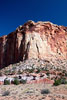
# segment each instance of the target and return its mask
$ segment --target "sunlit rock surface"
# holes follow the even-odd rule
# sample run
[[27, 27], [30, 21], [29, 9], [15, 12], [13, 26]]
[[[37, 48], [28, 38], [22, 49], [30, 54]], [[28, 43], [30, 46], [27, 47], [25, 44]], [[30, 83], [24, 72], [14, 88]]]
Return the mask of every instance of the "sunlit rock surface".
[[29, 21], [23, 25], [19, 26], [16, 30], [16, 31], [13, 32], [8, 35], [7, 35], [0, 37], [0, 68], [7, 66], [10, 64], [11, 64], [21, 61], [28, 59], [32, 59], [33, 58], [38, 59], [36, 58], [44, 59], [48, 59], [52, 58], [52, 59], [56, 58], [63, 59], [67, 59], [67, 27], [61, 26], [56, 25], [50, 22], [42, 22], [40, 21], [36, 23], [32, 21]]

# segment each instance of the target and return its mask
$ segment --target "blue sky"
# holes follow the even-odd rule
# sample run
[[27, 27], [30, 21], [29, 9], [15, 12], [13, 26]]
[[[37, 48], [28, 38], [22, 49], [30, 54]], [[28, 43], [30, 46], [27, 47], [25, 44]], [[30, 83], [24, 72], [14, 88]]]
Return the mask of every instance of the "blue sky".
[[7, 34], [15, 30], [18, 26], [23, 24], [29, 20], [32, 20], [36, 22], [39, 21], [50, 21], [54, 23], [55, 24], [67, 26], [67, 0], [0, 0], [0, 36]]

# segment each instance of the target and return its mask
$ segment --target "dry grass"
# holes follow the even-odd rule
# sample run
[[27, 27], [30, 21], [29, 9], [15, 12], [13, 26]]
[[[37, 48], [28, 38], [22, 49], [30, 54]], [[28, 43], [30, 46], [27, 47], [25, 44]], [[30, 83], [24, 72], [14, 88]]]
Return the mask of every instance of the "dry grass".
[[[61, 85], [56, 87], [48, 84], [28, 84], [22, 85], [23, 84], [19, 85], [15, 86], [17, 85], [9, 85], [5, 86], [3, 85], [1, 86], [0, 84], [0, 100], [32, 100], [30, 99], [35, 100], [67, 100], [67, 85]], [[46, 86], [48, 90], [49, 88], [50, 93], [48, 94], [41, 94], [41, 90], [44, 89], [46, 89]], [[3, 91], [8, 91], [9, 90], [10, 91], [10, 95], [8, 96], [3, 96], [1, 95], [5, 92]]]

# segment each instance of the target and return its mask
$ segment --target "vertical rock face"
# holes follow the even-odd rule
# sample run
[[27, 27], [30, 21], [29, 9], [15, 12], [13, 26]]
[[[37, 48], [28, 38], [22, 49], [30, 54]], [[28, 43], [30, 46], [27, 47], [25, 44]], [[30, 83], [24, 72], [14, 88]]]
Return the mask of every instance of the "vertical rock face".
[[48, 57], [48, 58], [51, 57], [58, 57], [62, 58], [67, 59], [67, 27], [62, 26], [58, 26], [49, 22], [38, 22], [36, 23], [32, 21], [28, 21], [28, 22], [24, 24], [24, 25], [17, 28], [16, 31], [13, 32], [8, 35], [1, 37], [0, 38], [0, 68], [7, 66], [10, 64], [15, 63], [19, 61], [22, 61], [28, 59], [35, 58], [39, 58], [44, 59]]

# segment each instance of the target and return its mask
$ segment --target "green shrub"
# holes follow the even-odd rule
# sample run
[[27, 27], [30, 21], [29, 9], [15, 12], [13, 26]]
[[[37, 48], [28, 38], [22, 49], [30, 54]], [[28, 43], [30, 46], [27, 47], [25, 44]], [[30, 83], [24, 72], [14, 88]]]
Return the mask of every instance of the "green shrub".
[[13, 75], [16, 73], [14, 69], [11, 73]]
[[41, 89], [41, 94], [49, 94], [50, 93], [49, 89], [43, 89], [42, 91]]
[[66, 78], [67, 77], [67, 73], [65, 73]]
[[61, 84], [67, 84], [67, 82], [65, 78], [61, 79]]
[[26, 84], [27, 80], [22, 79], [21, 78], [20, 83], [25, 84]]
[[48, 77], [50, 73], [48, 72], [46, 74]]
[[65, 84], [67, 84], [67, 81], [65, 81]]
[[55, 79], [54, 86], [57, 86], [61, 84], [67, 84], [67, 80], [64, 78], [56, 80]]
[[5, 79], [4, 81], [4, 85], [9, 85], [10, 84], [10, 80]]
[[65, 71], [67, 70], [63, 70], [63, 73], [67, 72]]
[[18, 74], [22, 74], [22, 71], [20, 70], [18, 70]]
[[47, 67], [45, 67], [44, 71], [45, 69], [45, 71], [49, 71]]
[[9, 74], [9, 70], [6, 70], [5, 73], [5, 75], [8, 75]]
[[26, 70], [30, 73], [33, 73], [34, 72], [34, 68], [30, 69], [28, 69]]
[[55, 80], [54, 85], [55, 86], [57, 86], [61, 84], [61, 79], [57, 79], [59, 80]]
[[14, 78], [13, 84], [18, 85], [20, 84], [20, 80], [19, 82], [18, 78]]
[[5, 91], [2, 95], [2, 96], [6, 96], [10, 95], [10, 91], [6, 90], [8, 91]]
[[36, 73], [40, 73], [41, 69], [37, 68], [37, 69]]

